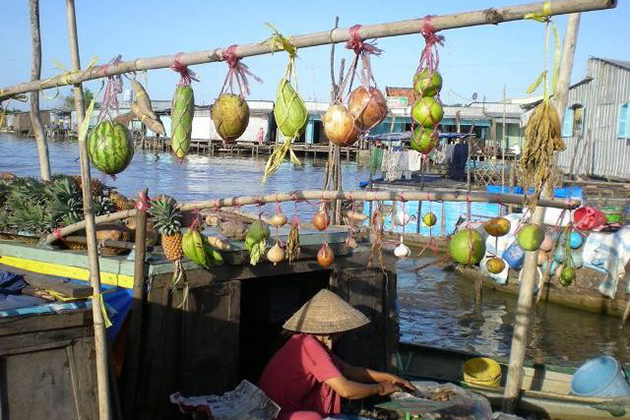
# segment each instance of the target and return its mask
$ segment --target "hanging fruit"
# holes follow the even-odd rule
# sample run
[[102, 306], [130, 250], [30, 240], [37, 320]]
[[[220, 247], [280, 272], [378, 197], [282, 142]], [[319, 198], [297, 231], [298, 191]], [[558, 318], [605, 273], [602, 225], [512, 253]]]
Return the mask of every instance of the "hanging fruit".
[[367, 88], [360, 86], [353, 90], [348, 99], [348, 110], [352, 115], [357, 123], [364, 129], [369, 129], [377, 125], [386, 117], [388, 109], [386, 99], [377, 87], [371, 87]]
[[547, 252], [550, 252], [553, 248], [554, 241], [551, 235], [549, 234], [545, 234], [544, 239], [540, 246], [540, 250]]
[[326, 229], [329, 225], [329, 218], [327, 212], [324, 210], [320, 210], [313, 216], [312, 223], [317, 230], [322, 231]]
[[320, 265], [324, 268], [328, 268], [334, 261], [334, 254], [332, 250], [327, 243], [324, 243], [318, 252], [317, 256], [317, 260]]
[[128, 166], [132, 159], [134, 154], [134, 146], [128, 131], [126, 127], [118, 123], [113, 123], [107, 120], [100, 123], [92, 130], [87, 143], [89, 156], [92, 163], [96, 168], [112, 176], [121, 172]]
[[547, 252], [546, 252], [541, 249], [539, 249], [537, 261], [537, 265], [540, 266], [541, 266], [546, 262], [548, 257]]
[[256, 265], [260, 258], [266, 252], [266, 243], [267, 239], [270, 235], [270, 232], [267, 226], [261, 220], [255, 220], [247, 231], [245, 242], [246, 248], [250, 253], [250, 264], [254, 266]]
[[165, 135], [166, 133], [163, 125], [159, 119], [152, 119], [140, 109], [139, 105], [135, 101], [130, 107], [132, 113], [149, 129], [155, 133], [159, 135]]
[[430, 227], [434, 226], [437, 222], [437, 216], [432, 212], [427, 212], [423, 217], [423, 221], [426, 226]]
[[576, 273], [574, 268], [570, 267], [563, 267], [559, 276], [561, 285], [565, 287], [566, 287], [572, 284], [576, 277]]
[[414, 74], [413, 83], [414, 90], [420, 97], [432, 97], [437, 95], [440, 91], [442, 87], [442, 78], [440, 74], [437, 70], [431, 70], [426, 68]]
[[502, 272], [505, 269], [506, 265], [504, 260], [500, 258], [495, 256], [495, 257], [488, 259], [485, 264], [487, 271], [493, 274], [497, 274]]
[[421, 126], [414, 129], [411, 139], [411, 145], [414, 150], [420, 153], [425, 154], [429, 154], [437, 145], [439, 140], [437, 136], [437, 132], [430, 128], [426, 128]]
[[396, 257], [403, 259], [408, 257], [411, 255], [411, 251], [408, 246], [401, 242], [394, 250], [394, 253]]
[[279, 228], [283, 226], [287, 223], [288, 219], [287, 218], [284, 214], [280, 213], [276, 213], [270, 218], [269, 223], [271, 225], [277, 228]]
[[274, 266], [278, 263], [283, 261], [285, 257], [285, 251], [280, 245], [278, 241], [276, 241], [275, 245], [268, 251], [267, 255], [267, 259], [274, 264]]
[[520, 229], [517, 235], [517, 239], [519, 244], [523, 250], [528, 251], [534, 251], [538, 250], [544, 239], [544, 230], [537, 225], [533, 224], [528, 224]]
[[421, 97], [415, 103], [412, 110], [412, 117], [416, 123], [425, 128], [433, 128], [439, 124], [443, 116], [443, 108], [439, 99], [432, 97]]
[[477, 265], [485, 255], [486, 248], [484, 239], [478, 232], [471, 228], [467, 228], [459, 231], [452, 236], [449, 243], [449, 250], [451, 255], [456, 262], [467, 265]]
[[511, 223], [508, 219], [501, 217], [496, 217], [487, 221], [484, 225], [484, 230], [490, 235], [496, 237], [500, 237], [504, 236], [509, 233], [511, 227]]
[[299, 229], [299, 222], [296, 215], [294, 215], [292, 224], [291, 226], [286, 244], [286, 255], [289, 263], [293, 262], [293, 261], [298, 259], [300, 254]]
[[188, 151], [191, 139], [192, 125], [194, 114], [194, 93], [190, 83], [193, 81], [198, 81], [195, 74], [176, 58], [170, 68], [180, 74], [180, 80], [174, 94], [171, 105], [171, 147], [177, 158], [183, 160]]
[[323, 124], [326, 137], [333, 143], [343, 147], [352, 145], [357, 141], [361, 133], [360, 129], [355, 122], [355, 119], [345, 106], [341, 104], [331, 105], [323, 117]]
[[150, 119], [157, 120], [158, 118], [152, 109], [151, 101], [146, 91], [142, 85], [136, 80], [132, 78], [131, 83], [132, 89], [136, 98], [136, 103], [138, 107], [138, 111], [145, 115]]
[[249, 120], [249, 107], [246, 101], [239, 95], [224, 93], [217, 98], [211, 108], [211, 117], [217, 131], [221, 138], [227, 143], [232, 142], [241, 136], [248, 126]]

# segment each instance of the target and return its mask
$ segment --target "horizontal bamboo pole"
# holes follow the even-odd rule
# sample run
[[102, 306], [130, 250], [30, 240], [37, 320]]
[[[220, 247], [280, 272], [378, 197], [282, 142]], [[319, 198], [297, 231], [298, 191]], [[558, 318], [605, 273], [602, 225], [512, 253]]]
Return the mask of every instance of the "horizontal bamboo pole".
[[[140, 58], [111, 65], [96, 66], [82, 71], [59, 75], [47, 80], [43, 85], [41, 80], [16, 85], [0, 90], [0, 101], [17, 94], [79, 83], [115, 75], [137, 71], [167, 68], [178, 58], [183, 64], [192, 65], [221, 61], [224, 48], [216, 48], [211, 50], [191, 52], [146, 58]], [[544, 2], [535, 3], [474, 11], [433, 17], [433, 25], [437, 31], [521, 20], [528, 14], [542, 12]], [[400, 21], [361, 26], [359, 33], [362, 39], [380, 38], [421, 33], [422, 19]], [[558, 0], [551, 2], [551, 15], [557, 15], [615, 8], [617, 0]], [[349, 39], [348, 27], [290, 37], [292, 43], [299, 48], [303, 48], [343, 42]], [[240, 58], [272, 53], [268, 41], [254, 43], [241, 45], [236, 48], [236, 53]]]
[[[236, 207], [261, 204], [311, 200], [324, 201], [340, 200], [359, 201], [421, 201], [482, 202], [504, 204], [515, 204], [519, 205], [523, 203], [523, 195], [511, 194], [496, 194], [480, 192], [433, 192], [427, 191], [417, 192], [365, 191], [337, 191], [313, 190], [311, 191], [297, 191], [257, 196], [242, 196], [184, 203], [179, 203], [178, 208], [182, 211], [189, 211], [197, 209], [219, 209], [225, 207]], [[554, 200], [542, 199], [537, 202], [539, 206], [564, 209], [573, 209], [581, 205], [580, 200]], [[48, 235], [44, 241], [48, 244], [55, 242], [59, 236], [64, 237], [85, 228], [85, 222], [83, 221], [62, 228], [55, 234]], [[124, 219], [135, 216], [137, 210], [133, 209], [96, 217], [96, 224], [106, 223]]]

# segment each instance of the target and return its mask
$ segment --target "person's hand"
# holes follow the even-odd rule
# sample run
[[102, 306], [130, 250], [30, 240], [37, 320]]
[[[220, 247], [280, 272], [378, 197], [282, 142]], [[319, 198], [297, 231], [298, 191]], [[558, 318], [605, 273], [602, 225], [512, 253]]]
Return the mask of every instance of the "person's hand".
[[409, 391], [414, 392], [416, 391], [416, 388], [407, 380], [402, 378], [395, 375], [391, 375], [391, 379], [390, 380], [392, 383], [394, 385]]
[[384, 381], [379, 383], [379, 390], [378, 394], [382, 396], [386, 396], [391, 394], [397, 391], [393, 383], [388, 381]]

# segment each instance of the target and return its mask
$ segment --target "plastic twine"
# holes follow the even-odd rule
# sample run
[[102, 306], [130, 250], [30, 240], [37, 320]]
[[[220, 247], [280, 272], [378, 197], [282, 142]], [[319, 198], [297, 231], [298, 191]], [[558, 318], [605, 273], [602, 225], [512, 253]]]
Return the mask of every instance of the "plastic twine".
[[135, 208], [140, 211], [145, 212], [151, 207], [151, 205], [147, 195], [141, 191], [137, 193], [137, 198]]
[[351, 27], [348, 31], [350, 37], [346, 43], [346, 48], [355, 51], [355, 57], [349, 69], [347, 74], [338, 90], [339, 91], [337, 100], [342, 103], [343, 97], [343, 93], [346, 88], [346, 84], [349, 82], [348, 93], [352, 88], [354, 76], [357, 72], [357, 65], [360, 58], [361, 60], [361, 70], [358, 72], [360, 81], [367, 92], [370, 92], [369, 88], [377, 85], [372, 73], [370, 55], [380, 56], [384, 51], [376, 46], [376, 40], [368, 42], [363, 40], [359, 33], [362, 26], [358, 24]]
[[[559, 66], [560, 53], [559, 38], [556, 24], [551, 19], [551, 2], [547, 1], [543, 4], [543, 11], [540, 13], [532, 13], [525, 15], [525, 19], [533, 20], [541, 23], [545, 23], [546, 27], [545, 34], [545, 46], [544, 61], [547, 67], [549, 46], [549, 30], [550, 24], [552, 29], [554, 37], [554, 54], [551, 89], [554, 95], [556, 95]], [[546, 104], [549, 102], [549, 91], [548, 70], [544, 69], [535, 81], [530, 85], [526, 91], [527, 94], [530, 94], [537, 90], [540, 85], [544, 82], [544, 92], [543, 99]]]
[[[113, 75], [107, 77], [107, 80], [99, 114], [97, 121], [99, 122], [103, 121], [106, 117], [111, 121], [112, 119], [110, 111], [115, 109], [117, 114], [119, 111], [118, 95], [123, 91], [122, 75]], [[114, 65], [121, 62], [122, 55], [118, 55], [111, 60], [110, 63], [101, 67], [100, 71], [102, 75], [106, 74], [107, 69], [110, 65]]]
[[285, 74], [285, 79], [289, 80], [293, 79], [296, 91], [298, 91], [297, 78], [295, 67], [295, 59], [297, 56], [298, 49], [290, 40], [290, 39], [281, 34], [277, 28], [272, 23], [265, 23], [273, 32], [268, 41], [271, 49], [271, 53], [282, 50], [288, 52], [289, 58]]
[[55, 94], [53, 96], [49, 96], [44, 93], [44, 89], [48, 88], [46, 84], [52, 83], [53, 79], [60, 76], [64, 84], [68, 85], [73, 84], [71, 78], [76, 75], [90, 71], [95, 65], [98, 60], [98, 56], [94, 56], [90, 61], [86, 69], [73, 71], [67, 69], [63, 64], [53, 58], [52, 62], [55, 67], [63, 72], [61, 75], [43, 80], [40, 84], [40, 92], [45, 99], [52, 100], [57, 98], [59, 94], [59, 86], [56, 82], [54, 86], [55, 90]]
[[428, 68], [431, 72], [436, 70], [439, 65], [439, 60], [438, 45], [443, 47], [445, 38], [441, 35], [437, 35], [432, 20], [432, 16], [428, 15], [423, 18], [420, 31], [425, 40], [425, 46], [421, 54], [419, 65], [417, 71], [421, 71]]
[[175, 59], [169, 68], [174, 71], [180, 74], [180, 80], [177, 86], [187, 86], [191, 85], [192, 81], [200, 82], [199, 80], [194, 72], [188, 68], [188, 66], [182, 63], [180, 59], [182, 53], [178, 53]]
[[263, 83], [263, 80], [250, 71], [247, 65], [241, 63], [240, 58], [236, 53], [236, 49], [237, 45], [232, 45], [222, 52], [222, 59], [228, 64], [229, 68], [227, 75], [220, 93], [223, 93], [228, 85], [231, 93], [233, 93], [233, 83], [235, 79], [239, 88], [239, 92], [242, 97], [250, 94], [249, 84], [246, 76], [250, 76], [259, 83]]

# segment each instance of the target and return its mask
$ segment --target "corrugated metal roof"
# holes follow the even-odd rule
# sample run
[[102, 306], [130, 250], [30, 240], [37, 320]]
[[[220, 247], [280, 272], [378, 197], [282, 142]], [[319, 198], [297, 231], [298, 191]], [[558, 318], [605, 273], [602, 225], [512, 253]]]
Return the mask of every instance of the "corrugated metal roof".
[[630, 61], [628, 61], [613, 59], [602, 58], [592, 57], [595, 59], [610, 63], [626, 69], [630, 70]]

